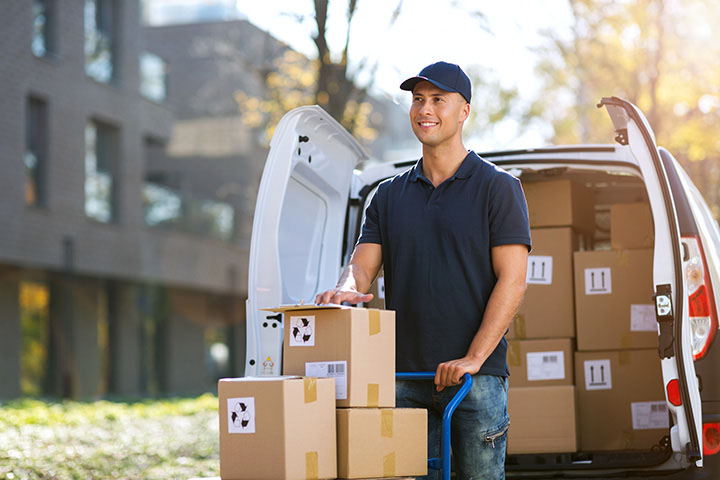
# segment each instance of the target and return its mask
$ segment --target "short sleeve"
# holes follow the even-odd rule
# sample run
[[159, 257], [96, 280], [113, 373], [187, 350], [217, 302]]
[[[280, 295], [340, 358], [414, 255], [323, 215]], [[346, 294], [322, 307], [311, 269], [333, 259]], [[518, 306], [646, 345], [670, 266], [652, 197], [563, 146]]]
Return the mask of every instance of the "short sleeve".
[[490, 247], [503, 245], [516, 244], [526, 245], [531, 250], [531, 240], [526, 199], [519, 179], [503, 171], [494, 180], [491, 185], [489, 214], [490, 230]]
[[382, 244], [381, 237], [381, 230], [378, 200], [380, 189], [378, 188], [373, 195], [365, 211], [365, 214], [361, 230], [361, 234], [358, 240], [357, 244], [368, 243]]

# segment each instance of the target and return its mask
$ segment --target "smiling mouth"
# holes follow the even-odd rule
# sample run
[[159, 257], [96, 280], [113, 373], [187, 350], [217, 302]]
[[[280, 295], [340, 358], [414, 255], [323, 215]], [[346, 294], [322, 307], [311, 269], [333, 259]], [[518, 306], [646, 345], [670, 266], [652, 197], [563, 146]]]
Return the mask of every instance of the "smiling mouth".
[[432, 127], [437, 125], [439, 123], [435, 122], [419, 122], [419, 125], [422, 127]]

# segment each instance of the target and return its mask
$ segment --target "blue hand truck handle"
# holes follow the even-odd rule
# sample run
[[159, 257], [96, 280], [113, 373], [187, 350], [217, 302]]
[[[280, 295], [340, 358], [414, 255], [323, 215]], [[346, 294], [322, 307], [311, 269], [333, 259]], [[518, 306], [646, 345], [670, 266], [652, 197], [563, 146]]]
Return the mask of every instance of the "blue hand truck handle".
[[[434, 469], [440, 469], [443, 480], [450, 480], [451, 474], [451, 419], [454, 412], [458, 405], [465, 397], [471, 388], [473, 381], [471, 376], [467, 372], [463, 376], [463, 382], [461, 386], [444, 410], [442, 420], [441, 445], [441, 459], [433, 458], [428, 460], [428, 467]], [[402, 373], [396, 373], [396, 379], [401, 380], [433, 380], [435, 377], [435, 372], [404, 372]]]

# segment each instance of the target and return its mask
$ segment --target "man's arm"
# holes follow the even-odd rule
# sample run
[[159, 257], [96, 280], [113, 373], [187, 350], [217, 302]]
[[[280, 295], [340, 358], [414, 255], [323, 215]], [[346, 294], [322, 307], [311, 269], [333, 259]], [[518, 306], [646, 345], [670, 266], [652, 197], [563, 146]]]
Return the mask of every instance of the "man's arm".
[[504, 245], [491, 248], [493, 267], [497, 278], [497, 282], [490, 296], [483, 318], [482, 324], [476, 333], [465, 357], [440, 364], [437, 369], [435, 379], [438, 391], [445, 387], [459, 384], [464, 373], [475, 374], [498, 345], [510, 324], [522, 300], [526, 286], [526, 275], [528, 252], [526, 245]]
[[377, 275], [382, 265], [382, 249], [380, 244], [368, 243], [361, 243], [356, 246], [349, 263], [344, 270], [335, 288], [321, 293], [316, 296], [315, 303], [320, 304], [332, 303], [337, 304], [344, 302], [355, 304], [372, 300], [373, 294], [366, 294]]

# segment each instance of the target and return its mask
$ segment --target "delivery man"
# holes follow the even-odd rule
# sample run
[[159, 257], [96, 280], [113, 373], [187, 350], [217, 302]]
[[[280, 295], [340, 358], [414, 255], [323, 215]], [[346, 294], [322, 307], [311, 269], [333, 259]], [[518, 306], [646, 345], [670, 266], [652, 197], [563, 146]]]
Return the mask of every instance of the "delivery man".
[[470, 113], [471, 81], [458, 65], [439, 61], [424, 68], [419, 74], [404, 81], [399, 88], [413, 93], [409, 114], [412, 130], [422, 145], [422, 158], [407, 171], [380, 184], [366, 210], [360, 238], [336, 288], [317, 294], [316, 303], [361, 303], [373, 299], [366, 293], [383, 265], [387, 308], [396, 312], [397, 372], [436, 371], [434, 381], [397, 381], [397, 406], [429, 409], [429, 456], [440, 457], [440, 429], [442, 412], [459, 387], [465, 372], [473, 376], [473, 387], [453, 415], [452, 446], [458, 479], [503, 479], [506, 440], [509, 421], [507, 410], [508, 369], [506, 359], [507, 342], [504, 336], [524, 294], [528, 252], [531, 246], [526, 200], [518, 179], [463, 147], [462, 128]]

